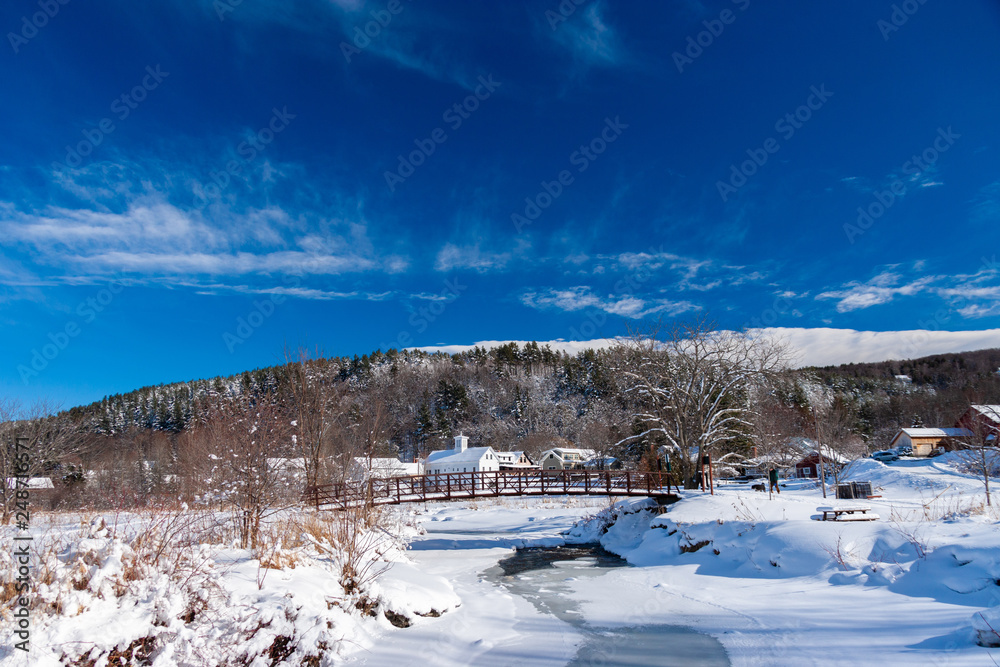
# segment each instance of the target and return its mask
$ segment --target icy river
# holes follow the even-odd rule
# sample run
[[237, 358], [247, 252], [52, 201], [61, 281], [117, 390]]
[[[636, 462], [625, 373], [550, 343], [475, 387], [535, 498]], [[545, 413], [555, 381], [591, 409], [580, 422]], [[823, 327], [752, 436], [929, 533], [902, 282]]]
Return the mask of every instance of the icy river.
[[625, 667], [653, 665], [679, 665], [712, 667], [729, 664], [725, 651], [717, 639], [681, 626], [651, 625], [628, 626], [616, 629], [595, 627], [587, 623], [579, 604], [570, 594], [578, 584], [588, 579], [605, 575], [610, 569], [629, 566], [624, 560], [595, 544], [528, 548], [519, 550], [485, 572], [487, 579], [526, 599], [541, 613], [551, 615], [579, 630], [586, 637], [568, 666], [619, 665]]
[[601, 601], [608, 596], [608, 579], [630, 567], [625, 561], [595, 545], [565, 545], [559, 535], [585, 512], [580, 508], [568, 508], [564, 511], [471, 511], [454, 506], [430, 509], [421, 519], [426, 533], [412, 540], [410, 556], [422, 572], [444, 577], [462, 600], [461, 606], [433, 619], [422, 619], [413, 626], [393, 632], [354, 658], [358, 665], [468, 665], [506, 667], [582, 665], [730, 665], [724, 649], [715, 638], [684, 627], [649, 623], [644, 604], [662, 605], [655, 592], [630, 591], [635, 600], [634, 610], [624, 617], [608, 617]]

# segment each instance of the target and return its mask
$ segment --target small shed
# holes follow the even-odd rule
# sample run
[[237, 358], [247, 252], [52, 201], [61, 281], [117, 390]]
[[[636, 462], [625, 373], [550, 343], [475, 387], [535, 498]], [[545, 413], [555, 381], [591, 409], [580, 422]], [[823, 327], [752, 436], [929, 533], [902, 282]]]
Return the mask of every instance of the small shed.
[[[795, 476], [801, 478], [818, 478], [820, 469], [820, 455], [818, 451], [812, 451], [795, 463]], [[848, 462], [846, 458], [827, 448], [823, 447], [823, 466], [828, 472], [833, 465], [839, 467]]]
[[28, 499], [29, 507], [33, 506], [36, 507], [42, 504], [49, 504], [55, 500], [57, 490], [51, 478], [47, 477], [32, 477], [27, 479], [21, 478], [10, 478], [6, 479], [6, 485], [10, 490], [26, 489], [29, 495]]

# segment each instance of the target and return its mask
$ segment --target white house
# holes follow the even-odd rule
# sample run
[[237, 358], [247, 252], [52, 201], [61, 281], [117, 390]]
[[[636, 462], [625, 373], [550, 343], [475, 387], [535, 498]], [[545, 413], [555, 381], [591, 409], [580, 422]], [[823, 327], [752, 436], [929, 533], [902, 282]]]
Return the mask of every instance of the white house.
[[370, 479], [385, 479], [397, 477], [413, 476], [422, 474], [422, 466], [419, 462], [413, 463], [406, 463], [394, 458], [380, 458], [354, 457], [347, 476], [353, 481], [366, 481]]
[[453, 449], [432, 452], [426, 459], [424, 463], [425, 475], [471, 472], [489, 472], [500, 471], [500, 459], [491, 446], [468, 448], [468, 436], [460, 435], [455, 437]]
[[537, 467], [525, 453], [521, 451], [512, 451], [508, 452], [495, 452], [499, 462], [499, 466], [500, 470], [533, 469]]
[[595, 451], [589, 449], [567, 448], [554, 448], [544, 451], [541, 455], [539, 462], [540, 468], [544, 470], [556, 470], [578, 468], [582, 468], [584, 463], [596, 457]]

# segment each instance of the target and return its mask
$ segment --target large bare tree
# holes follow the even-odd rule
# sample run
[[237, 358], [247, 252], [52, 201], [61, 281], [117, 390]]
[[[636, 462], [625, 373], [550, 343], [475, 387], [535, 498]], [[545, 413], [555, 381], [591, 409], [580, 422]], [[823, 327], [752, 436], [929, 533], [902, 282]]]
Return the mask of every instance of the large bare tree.
[[347, 406], [344, 399], [345, 389], [328, 367], [328, 362], [317, 349], [312, 355], [305, 347], [294, 351], [286, 349], [285, 356], [288, 367], [293, 406], [296, 448], [304, 461], [307, 487], [318, 485], [329, 473], [325, 466], [327, 458], [333, 455], [338, 443], [344, 439], [343, 422]]
[[[16, 506], [16, 485], [13, 481], [17, 473], [30, 477], [43, 476], [58, 472], [70, 457], [81, 453], [85, 439], [77, 433], [69, 419], [64, 415], [57, 415], [56, 406], [43, 400], [26, 407], [18, 401], [0, 398], [0, 470], [3, 480], [0, 490], [2, 497], [2, 522], [8, 523]], [[27, 448], [19, 450], [18, 441]]]
[[749, 391], [785, 366], [786, 358], [783, 346], [774, 340], [757, 337], [745, 332], [719, 331], [709, 322], [703, 320], [666, 329], [657, 324], [650, 332], [632, 336], [619, 346], [619, 379], [634, 408], [633, 419], [642, 431], [622, 440], [618, 445], [660, 436], [675, 454], [674, 462], [688, 488], [696, 486], [695, 474], [700, 457], [717, 450], [722, 444], [746, 433], [750, 428]]

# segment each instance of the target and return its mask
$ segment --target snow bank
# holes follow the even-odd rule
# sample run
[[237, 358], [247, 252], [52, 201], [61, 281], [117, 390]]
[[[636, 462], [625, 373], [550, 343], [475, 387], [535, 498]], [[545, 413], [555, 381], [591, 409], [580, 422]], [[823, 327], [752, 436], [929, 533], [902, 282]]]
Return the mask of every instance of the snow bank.
[[988, 647], [1000, 647], [1000, 607], [993, 608], [981, 611], [973, 615], [972, 622], [973, 629], [976, 633], [978, 643], [983, 646]]
[[394, 562], [390, 569], [381, 575], [373, 587], [373, 594], [378, 596], [387, 611], [407, 618], [410, 623], [414, 617], [436, 617], [445, 612], [460, 606], [461, 602], [448, 580], [440, 576], [425, 574], [408, 562]]
[[[642, 601], [646, 622], [685, 623], [714, 635], [724, 644], [735, 664], [790, 662], [794, 664], [835, 664], [837, 659], [816, 646], [850, 646], [841, 656], [870, 662], [919, 664], [939, 660], [954, 664], [983, 664], [982, 646], [997, 646], [1000, 635], [1000, 514], [984, 505], [981, 481], [958, 470], [954, 454], [930, 459], [904, 459], [889, 465], [869, 459], [855, 463], [849, 478], [873, 483], [883, 496], [865, 501], [842, 501], [823, 497], [817, 484], [787, 485], [778, 496], [752, 492], [742, 485], [723, 485], [712, 495], [689, 491], [664, 514], [656, 515], [641, 503], [623, 502], [577, 523], [566, 535], [568, 541], [594, 541], [638, 567], [616, 571], [599, 590], [588, 594], [590, 622], [612, 624]], [[812, 520], [820, 504], [869, 504], [881, 520], [845, 522]]]
[[[461, 604], [448, 582], [439, 576], [425, 575], [407, 561], [397, 526], [369, 531], [371, 548], [357, 566], [363, 575], [360, 589], [347, 593], [342, 585], [342, 560], [334, 548], [320, 548], [322, 540], [298, 539], [298, 546], [282, 547], [280, 539], [253, 552], [219, 542], [202, 543], [183, 515], [120, 517], [113, 528], [100, 516], [89, 523], [39, 528], [34, 537], [34, 551], [38, 554], [32, 603], [31, 666], [54, 667], [69, 663], [115, 664], [116, 659], [160, 667], [235, 664], [255, 666], [290, 664], [328, 665], [368, 646], [393, 623], [447, 612]], [[8, 604], [0, 612], [5, 619], [0, 664], [24, 656], [14, 652]], [[289, 536], [301, 524], [290, 522]]]

